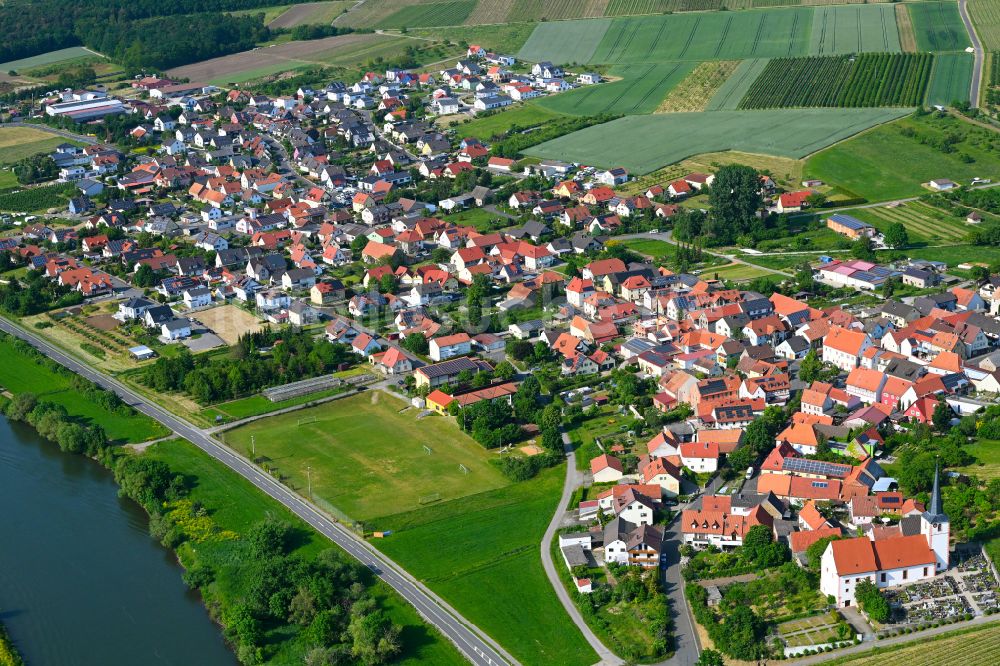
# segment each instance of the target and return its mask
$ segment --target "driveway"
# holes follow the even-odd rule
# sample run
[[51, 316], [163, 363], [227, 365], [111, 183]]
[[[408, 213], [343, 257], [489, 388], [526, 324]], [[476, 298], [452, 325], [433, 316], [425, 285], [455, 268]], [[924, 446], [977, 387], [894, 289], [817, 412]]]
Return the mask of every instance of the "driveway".
[[227, 345], [217, 334], [210, 332], [202, 332], [199, 338], [188, 338], [182, 341], [185, 346], [193, 353], [201, 352], [220, 347]]

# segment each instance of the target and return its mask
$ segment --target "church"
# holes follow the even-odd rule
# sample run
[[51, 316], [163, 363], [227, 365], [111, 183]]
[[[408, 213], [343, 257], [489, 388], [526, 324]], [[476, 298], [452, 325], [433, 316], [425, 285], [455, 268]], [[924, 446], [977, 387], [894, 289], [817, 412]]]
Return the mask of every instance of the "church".
[[830, 542], [822, 555], [820, 589], [825, 594], [835, 597], [837, 606], [849, 606], [855, 603], [854, 593], [858, 582], [868, 579], [881, 589], [931, 578], [949, 567], [949, 542], [950, 526], [948, 517], [943, 513], [940, 494], [939, 473], [936, 469], [929, 509], [919, 515], [904, 518], [899, 525], [889, 528], [876, 528], [869, 531], [868, 535]]

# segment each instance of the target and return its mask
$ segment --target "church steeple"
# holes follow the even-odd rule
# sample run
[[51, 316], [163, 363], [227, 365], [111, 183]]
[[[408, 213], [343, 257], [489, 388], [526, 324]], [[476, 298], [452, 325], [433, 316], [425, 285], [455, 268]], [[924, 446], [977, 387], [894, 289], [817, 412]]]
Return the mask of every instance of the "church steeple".
[[932, 493], [930, 501], [929, 513], [933, 516], [936, 516], [942, 514], [939, 480], [939, 466], [936, 462]]

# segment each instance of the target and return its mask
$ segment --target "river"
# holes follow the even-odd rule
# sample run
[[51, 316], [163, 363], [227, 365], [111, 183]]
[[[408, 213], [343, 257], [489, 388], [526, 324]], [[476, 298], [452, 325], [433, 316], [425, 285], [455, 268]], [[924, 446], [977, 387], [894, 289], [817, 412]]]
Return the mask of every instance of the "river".
[[234, 666], [237, 662], [196, 594], [189, 591], [181, 580], [181, 569], [172, 554], [148, 537], [146, 513], [131, 501], [117, 498], [117, 487], [110, 473], [97, 463], [81, 456], [62, 453], [55, 445], [39, 437], [32, 428], [0, 418], [0, 618], [29, 666], [114, 666], [159, 665]]

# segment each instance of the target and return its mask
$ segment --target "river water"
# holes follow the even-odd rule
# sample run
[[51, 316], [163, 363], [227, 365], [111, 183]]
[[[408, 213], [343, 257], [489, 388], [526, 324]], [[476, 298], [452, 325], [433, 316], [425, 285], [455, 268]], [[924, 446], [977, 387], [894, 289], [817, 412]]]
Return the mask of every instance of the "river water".
[[85, 457], [60, 452], [55, 445], [40, 438], [32, 428], [0, 418], [0, 618], [29, 666], [137, 666], [141, 665], [232, 666], [237, 663], [196, 594], [189, 592], [181, 579], [181, 569], [172, 554], [148, 537], [146, 514], [133, 502], [116, 497], [117, 487], [109, 471]]

